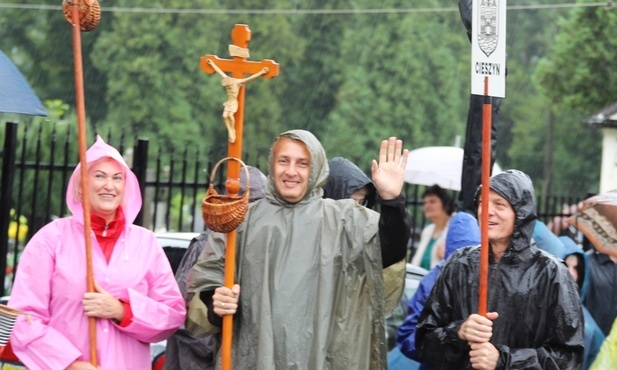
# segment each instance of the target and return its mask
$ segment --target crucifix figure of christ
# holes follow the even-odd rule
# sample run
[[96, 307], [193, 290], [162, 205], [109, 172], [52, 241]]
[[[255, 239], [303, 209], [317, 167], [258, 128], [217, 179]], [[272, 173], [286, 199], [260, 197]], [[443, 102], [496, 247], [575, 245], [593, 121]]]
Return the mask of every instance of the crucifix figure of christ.
[[222, 116], [228, 131], [228, 139], [230, 143], [235, 143], [236, 138], [235, 123], [235, 115], [238, 110], [238, 96], [241, 86], [263, 75], [268, 73], [269, 69], [265, 67], [260, 71], [246, 78], [241, 79], [230, 77], [224, 72], [211, 60], [207, 60], [207, 62], [222, 78], [222, 86], [225, 87], [228, 99], [224, 104], [224, 110]]
[[[261, 76], [270, 79], [279, 75], [279, 65], [275, 61], [267, 59], [260, 61], [248, 61], [249, 55], [248, 44], [251, 38], [251, 32], [247, 24], [236, 24], [231, 33], [233, 44], [229, 45], [229, 52], [233, 59], [223, 59], [213, 55], [206, 55], [201, 58], [200, 67], [205, 73], [212, 74], [216, 73], [223, 77], [222, 83], [226, 90], [228, 99], [224, 104], [223, 118], [228, 129], [228, 155], [240, 159], [242, 154], [245, 84]], [[228, 177], [239, 178], [240, 166], [236, 161], [229, 161]]]

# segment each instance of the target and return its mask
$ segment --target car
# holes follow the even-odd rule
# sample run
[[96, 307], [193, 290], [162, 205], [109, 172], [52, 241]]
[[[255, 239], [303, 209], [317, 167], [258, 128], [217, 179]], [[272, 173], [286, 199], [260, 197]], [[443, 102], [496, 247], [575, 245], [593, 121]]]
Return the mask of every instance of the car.
[[[157, 232], [155, 235], [168, 258], [173, 271], [175, 273], [192, 239], [200, 234], [193, 232]], [[6, 346], [0, 348], [0, 370], [25, 370], [27, 369], [19, 360], [15, 355], [9, 342]], [[166, 341], [165, 341], [150, 344], [152, 364], [152, 370], [162, 370], [165, 360], [165, 355]], [[0, 298], [0, 303], [6, 305], [9, 300], [9, 296]]]
[[[156, 232], [155, 235], [159, 243], [165, 252], [172, 268], [174, 275], [176, 274], [179, 265], [191, 241], [200, 234], [199, 233], [189, 232]], [[150, 345], [152, 364], [152, 370], [162, 370], [165, 362], [166, 341], [161, 341]]]
[[172, 268], [173, 273], [175, 274], [182, 259], [192, 239], [198, 236], [200, 233], [190, 232], [156, 232], [155, 235], [159, 243], [165, 252]]

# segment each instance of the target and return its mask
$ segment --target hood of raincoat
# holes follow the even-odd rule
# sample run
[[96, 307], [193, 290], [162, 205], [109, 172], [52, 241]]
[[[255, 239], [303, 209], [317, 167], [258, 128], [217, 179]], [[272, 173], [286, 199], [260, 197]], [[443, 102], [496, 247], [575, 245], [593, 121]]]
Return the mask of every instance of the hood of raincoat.
[[[249, 174], [250, 188], [249, 202], [251, 202], [264, 198], [266, 193], [266, 187], [267, 179], [265, 175], [257, 168], [252, 166], [247, 166]], [[244, 194], [246, 186], [246, 173], [243, 169], [240, 174], [240, 181], [241, 187], [238, 195]]]
[[459, 248], [478, 245], [481, 241], [481, 237], [477, 219], [471, 215], [465, 212], [458, 212], [451, 217], [445, 243], [445, 254], [444, 261]]
[[[329, 172], [329, 168], [325, 151], [316, 137], [310, 132], [303, 130], [291, 130], [278, 135], [275, 139], [270, 151], [268, 163], [268, 184], [266, 197], [270, 202], [288, 207], [303, 204], [314, 198], [321, 198], [323, 194], [322, 186], [327, 180]], [[308, 183], [307, 192], [301, 201], [294, 203], [290, 203], [283, 199], [275, 188], [273, 147], [281, 137], [287, 137], [293, 140], [299, 141], [305, 144], [310, 154], [310, 173]]]
[[356, 165], [347, 159], [340, 157], [335, 157], [328, 162], [330, 172], [326, 184], [323, 186], [324, 198], [339, 199], [347, 199], [357, 190], [365, 186], [367, 186], [369, 192], [366, 198], [367, 202], [366, 207], [373, 209], [376, 198], [376, 189], [371, 179]]
[[[116, 149], [104, 142], [102, 138], [97, 135], [96, 142], [86, 151], [86, 161], [89, 165], [95, 161], [105, 157], [109, 157], [119, 163], [124, 168], [125, 186], [124, 197], [121, 206], [125, 215], [127, 225], [132, 224], [141, 209], [142, 203], [140, 188], [137, 178]], [[83, 223], [84, 218], [82, 204], [82, 200], [80, 195], [81, 163], [78, 164], [70, 178], [67, 189], [66, 198], [67, 206], [75, 218]]]
[[[520, 251], [524, 249], [529, 248], [537, 216], [535, 211], [536, 207], [533, 185], [531, 179], [524, 173], [518, 170], [511, 169], [490, 178], [490, 188], [506, 199], [511, 205], [515, 213], [515, 219], [514, 230], [510, 244], [509, 249], [516, 251]], [[476, 206], [479, 201], [481, 190], [481, 185], [476, 193]]]
[[579, 261], [579, 266], [578, 270], [580, 282], [576, 283], [582, 300], [587, 290], [588, 280], [588, 270], [586, 266], [588, 265], [588, 258], [583, 249], [579, 246], [568, 236], [562, 236], [558, 237], [548, 229], [548, 227], [541, 221], [537, 220], [533, 233], [533, 238], [538, 248], [547, 252], [557, 257], [565, 262], [566, 257], [572, 254], [576, 254]]
[[561, 259], [565, 259], [565, 250], [563, 244], [554, 233], [550, 231], [544, 222], [537, 220], [535, 224], [532, 236], [538, 248], [543, 250]]
[[577, 282], [581, 299], [582, 300], [584, 299], [588, 289], [589, 281], [589, 267], [588, 256], [580, 246], [571, 238], [567, 236], [559, 236], [558, 239], [564, 245], [563, 259], [572, 254], [576, 254], [579, 258], [579, 266], [578, 270], [579, 276], [579, 281], [582, 277], [582, 281]]

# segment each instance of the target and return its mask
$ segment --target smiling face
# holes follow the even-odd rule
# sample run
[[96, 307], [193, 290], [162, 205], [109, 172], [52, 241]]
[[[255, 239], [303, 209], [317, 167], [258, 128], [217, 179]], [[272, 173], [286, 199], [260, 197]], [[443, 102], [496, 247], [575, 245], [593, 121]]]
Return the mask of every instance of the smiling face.
[[[489, 193], [488, 216], [488, 238], [490, 243], [501, 246], [505, 250], [510, 242], [513, 234], [516, 215], [510, 203], [503, 197], [491, 189]], [[478, 219], [480, 220], [482, 216], [482, 204], [480, 199], [478, 207]]]
[[90, 165], [88, 172], [88, 195], [90, 202], [92, 212], [104, 218], [109, 222], [115, 218], [116, 211], [123, 200], [126, 183], [122, 165], [110, 158], [105, 158]]
[[308, 182], [310, 174], [310, 154], [305, 144], [300, 141], [295, 140], [285, 137], [281, 137], [275, 144], [273, 150], [273, 166], [274, 186], [281, 198], [290, 203], [296, 203], [303, 199], [308, 190]]

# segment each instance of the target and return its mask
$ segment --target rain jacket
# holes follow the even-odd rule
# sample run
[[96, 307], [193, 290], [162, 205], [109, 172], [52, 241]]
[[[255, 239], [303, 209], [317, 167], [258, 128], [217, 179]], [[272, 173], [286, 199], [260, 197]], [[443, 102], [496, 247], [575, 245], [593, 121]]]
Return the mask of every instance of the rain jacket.
[[[384, 327], [384, 285], [382, 275], [381, 243], [392, 243], [392, 239], [405, 241], [387, 247], [400, 252], [400, 259], [404, 259], [410, 228], [410, 222], [401, 197], [381, 203], [381, 215], [349, 199], [335, 200], [322, 198], [322, 186], [327, 179], [328, 169], [325, 152], [317, 139], [308, 131], [294, 130], [281, 135], [305, 143], [311, 155], [307, 195], [294, 205], [280, 198], [274, 187], [272, 150], [269, 162], [268, 191], [265, 199], [250, 204], [246, 219], [237, 230], [236, 282], [241, 286], [239, 308], [234, 318], [232, 366], [237, 369], [387, 369]], [[223, 285], [225, 235], [213, 233], [209, 244], [189, 276], [189, 291], [209, 291]]]
[[[201, 337], [193, 336], [186, 327], [181, 327], [168, 339], [166, 345], [164, 370], [207, 370], [214, 369], [214, 357], [216, 341], [212, 335]], [[194, 294], [187, 291], [187, 281], [190, 270], [198, 260], [201, 253], [208, 244], [208, 238], [212, 231], [206, 230], [192, 240], [185, 254], [180, 263], [175, 276], [183, 296], [187, 305], [191, 300]], [[251, 183], [250, 202], [260, 199], [265, 196], [266, 180], [265, 175], [255, 167], [247, 166]], [[242, 170], [240, 181], [242, 187], [239, 195], [244, 193], [246, 178]]]
[[[336, 200], [343, 199], [349, 199], [354, 192], [359, 189], [366, 186], [368, 189], [365, 206], [372, 210], [377, 200], [377, 191], [372, 181], [360, 168], [350, 161], [341, 157], [335, 157], [328, 162], [329, 170], [328, 178], [323, 188], [323, 197]], [[386, 315], [389, 319], [385, 324], [390, 325], [395, 315], [394, 311], [400, 303], [404, 289], [405, 270], [406, 260], [402, 259], [397, 263], [383, 270], [384, 283], [387, 290], [384, 293], [385, 300], [384, 305]], [[401, 318], [397, 323], [396, 324], [400, 323]]]
[[[501, 352], [495, 369], [580, 369], [583, 364], [583, 316], [576, 286], [568, 271], [561, 261], [536, 247], [531, 239], [536, 217], [532, 182], [524, 173], [513, 169], [491, 177], [490, 188], [508, 200], [516, 215], [513, 234], [510, 244], [498, 263], [489, 252], [488, 312], [498, 312], [499, 316], [493, 323], [493, 333], [490, 342]], [[470, 369], [469, 355], [470, 345], [458, 337], [458, 331], [465, 320], [472, 314], [478, 312], [478, 286], [480, 246], [458, 249], [444, 265], [420, 316], [416, 337], [416, 346], [423, 361], [427, 362], [435, 369]]]
[[605, 335], [608, 335], [617, 316], [617, 289], [614, 288], [617, 283], [617, 263], [613, 262], [608, 255], [598, 252], [594, 249], [590, 249], [587, 253], [589, 264], [589, 282], [587, 291], [583, 299], [584, 304], [586, 305]]
[[613, 325], [609, 335], [606, 338], [601, 347], [601, 349], [591, 367], [590, 366], [590, 370], [598, 370], [617, 369], [617, 319]]
[[[584, 330], [585, 354], [584, 369], [588, 369], [594, 361], [599, 352], [602, 345], [605, 339], [605, 335], [597, 324], [587, 308], [583, 305], [584, 320], [585, 324]], [[579, 246], [568, 236], [561, 236], [557, 238], [562, 242], [564, 247], [563, 258], [565, 259], [568, 255], [575, 254], [579, 256], [579, 265], [583, 264], [582, 269], [579, 269], [579, 279], [582, 275], [582, 282], [579, 287], [581, 300], [583, 300], [588, 289], [589, 281], [589, 267], [588, 256], [584, 253], [583, 249]]]
[[348, 199], [357, 190], [367, 185], [369, 193], [366, 198], [366, 207], [373, 209], [376, 199], [376, 189], [371, 179], [351, 161], [341, 157], [335, 157], [328, 162], [330, 172], [326, 183], [323, 187], [323, 198], [340, 199]]
[[[90, 361], [88, 319], [84, 312], [82, 300], [86, 290], [86, 256], [82, 205], [75, 187], [79, 186], [81, 166], [77, 165], [67, 188], [67, 204], [73, 216], [58, 219], [44, 226], [28, 243], [21, 257], [9, 305], [28, 312], [28, 317], [22, 315], [17, 319], [11, 338], [14, 352], [29, 369], [64, 369], [76, 360]], [[126, 225], [115, 246], [108, 264], [95, 235], [91, 231], [93, 278], [109, 293], [122, 301], [129, 302], [133, 317], [127, 326], [122, 327], [108, 319], [96, 319], [96, 335], [98, 364], [102, 370], [146, 370], [151, 368], [149, 343], [160, 341], [170, 336], [184, 321], [185, 305], [165, 254], [151, 231], [132, 224], [141, 208], [141, 196], [137, 179], [115, 148], [106, 144], [99, 138], [86, 154], [88, 164], [102, 157], [110, 157], [124, 166], [126, 183], [123, 203]]]
[[[420, 314], [442, 267], [446, 260], [459, 248], [476, 245], [480, 242], [480, 232], [477, 220], [469, 214], [464, 212], [459, 212], [450, 218], [450, 224], [445, 243], [445, 256], [444, 260], [432, 269], [422, 279], [418, 288], [415, 293], [408, 302], [407, 312], [407, 316], [404, 323], [399, 327], [397, 339], [397, 345], [403, 354], [408, 357], [417, 361], [420, 361], [416, 348], [415, 340], [416, 328]], [[431, 369], [427, 364], [422, 364], [419, 369]]]
[[[589, 272], [587, 267], [588, 263], [587, 257], [582, 248], [577, 245], [570, 237], [566, 236], [557, 237], [554, 233], [552, 233], [544, 223], [538, 220], [536, 222], [532, 236], [538, 248], [542, 250], [546, 251], [564, 261], [568, 255], [575, 254], [579, 259], [579, 268], [578, 270], [580, 283], [576, 281], [578, 288], [579, 294], [582, 300], [587, 290]], [[584, 317], [584, 342], [585, 352], [583, 369], [588, 369], [599, 351], [605, 336], [585, 306], [582, 306]]]

